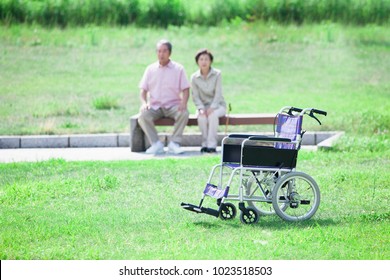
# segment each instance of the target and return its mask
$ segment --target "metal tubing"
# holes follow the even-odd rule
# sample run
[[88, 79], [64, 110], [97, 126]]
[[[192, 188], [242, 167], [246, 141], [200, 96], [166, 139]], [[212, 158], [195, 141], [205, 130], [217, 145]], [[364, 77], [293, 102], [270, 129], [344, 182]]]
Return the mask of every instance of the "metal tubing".
[[214, 177], [214, 173], [216, 169], [216, 168], [221, 167], [222, 170], [222, 164], [218, 164], [214, 166], [213, 166], [212, 170], [208, 179], [207, 183], [210, 183], [212, 179], [213, 175]]

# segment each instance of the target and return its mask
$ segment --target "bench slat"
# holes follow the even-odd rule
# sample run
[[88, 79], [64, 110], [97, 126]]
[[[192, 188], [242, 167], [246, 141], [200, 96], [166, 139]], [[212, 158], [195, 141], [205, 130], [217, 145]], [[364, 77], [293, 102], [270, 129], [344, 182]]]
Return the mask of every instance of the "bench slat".
[[[274, 114], [235, 114], [229, 116], [229, 125], [255, 125], [270, 124], [274, 124], [275, 116]], [[169, 118], [163, 118], [155, 121], [155, 125], [160, 126], [174, 126], [174, 120]], [[194, 126], [198, 125], [196, 115], [190, 115], [187, 125], [190, 126]], [[224, 116], [219, 119], [219, 125], [225, 125], [228, 117]]]

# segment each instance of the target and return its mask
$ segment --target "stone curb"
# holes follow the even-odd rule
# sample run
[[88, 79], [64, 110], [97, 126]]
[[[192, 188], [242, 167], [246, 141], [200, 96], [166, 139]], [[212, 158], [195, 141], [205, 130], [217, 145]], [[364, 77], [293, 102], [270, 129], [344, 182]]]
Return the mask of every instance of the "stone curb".
[[[127, 133], [110, 133], [108, 134], [86, 134], [64, 135], [43, 135], [21, 136], [0, 136], [0, 149], [36, 148], [75, 148], [98, 147], [130, 147], [130, 135]], [[329, 132], [323, 131], [317, 132], [308, 132], [303, 136], [302, 145], [316, 146], [323, 148], [330, 148], [335, 141], [344, 134], [344, 132], [336, 131], [331, 131]], [[201, 146], [201, 137], [200, 133], [186, 133], [183, 135], [182, 146]], [[159, 133], [160, 139], [163, 143], [167, 144], [170, 139], [170, 134], [164, 133]], [[221, 132], [218, 136], [220, 142], [225, 135]], [[271, 133], [260, 133], [264, 135], [274, 135]], [[250, 132], [245, 132], [246, 134], [250, 134]]]
[[317, 145], [318, 148], [324, 150], [331, 149], [335, 142], [341, 137], [345, 134], [345, 132], [339, 131], [337, 132], [336, 132], [332, 135], [329, 137], [328, 137], [319, 143]]
[[43, 135], [21, 136], [0, 136], [0, 149], [34, 148], [74, 148], [97, 147], [129, 147], [130, 143], [130, 137], [128, 133], [123, 133], [117, 134], [114, 133], [110, 134], [86, 134], [64, 135]]

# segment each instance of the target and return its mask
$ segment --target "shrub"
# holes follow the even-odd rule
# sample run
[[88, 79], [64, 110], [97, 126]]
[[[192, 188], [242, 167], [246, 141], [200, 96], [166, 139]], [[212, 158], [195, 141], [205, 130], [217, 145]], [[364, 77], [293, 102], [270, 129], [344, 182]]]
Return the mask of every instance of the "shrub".
[[390, 23], [390, 0], [216, 0], [187, 2], [183, 0], [30, 0], [0, 0], [0, 20], [3, 24], [24, 23], [36, 23], [46, 26], [58, 26], [95, 24], [100, 25], [121, 25], [136, 24], [144, 26], [151, 26], [166, 27], [170, 25], [180, 26], [184, 24], [215, 25], [225, 21], [230, 21], [235, 19], [273, 21], [281, 23], [301, 23], [305, 22], [314, 23], [326, 21], [360, 25], [373, 23], [380, 24]]

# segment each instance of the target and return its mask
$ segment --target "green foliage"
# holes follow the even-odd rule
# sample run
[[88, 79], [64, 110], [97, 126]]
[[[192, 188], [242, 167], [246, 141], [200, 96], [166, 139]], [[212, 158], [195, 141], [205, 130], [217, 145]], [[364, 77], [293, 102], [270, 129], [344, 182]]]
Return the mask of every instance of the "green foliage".
[[371, 23], [382, 24], [388, 23], [390, 18], [390, 0], [258, 0], [209, 0], [205, 1], [167, 0], [36, 0], [29, 1], [24, 0], [0, 0], [0, 21], [5, 24], [22, 23], [35, 23], [47, 26], [83, 26], [88, 24], [103, 25], [120, 25], [137, 24], [143, 26], [151, 26], [166, 27], [170, 25], [215, 25], [225, 21], [229, 22], [239, 19], [251, 21], [255, 20], [272, 21], [282, 23], [301, 23], [336, 22], [350, 24], [367, 24]]
[[6, 24], [19, 23], [40, 24], [44, 26], [57, 26], [64, 27], [69, 25], [76, 26], [83, 26], [87, 24], [102, 24], [125, 25], [134, 22], [139, 14], [139, 0], [101, 0], [97, 1], [93, 0], [34, 0], [30, 1], [22, 0], [0, 0], [0, 19]]
[[148, 6], [147, 5], [145, 13], [140, 13], [136, 23], [142, 26], [149, 26], [149, 25], [162, 27], [165, 28], [169, 25], [173, 25], [180, 26], [184, 24], [185, 18], [185, 11], [181, 0], [152, 0]]

